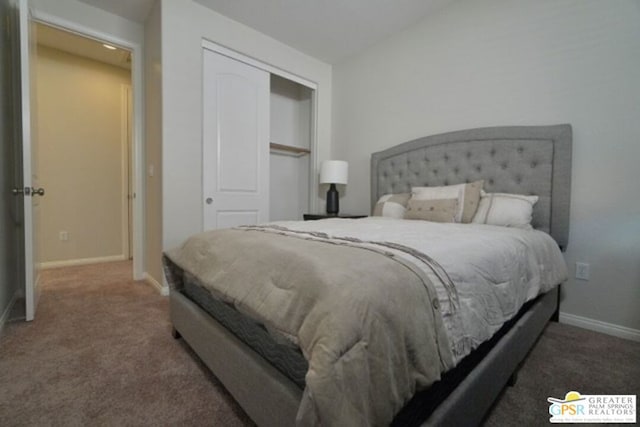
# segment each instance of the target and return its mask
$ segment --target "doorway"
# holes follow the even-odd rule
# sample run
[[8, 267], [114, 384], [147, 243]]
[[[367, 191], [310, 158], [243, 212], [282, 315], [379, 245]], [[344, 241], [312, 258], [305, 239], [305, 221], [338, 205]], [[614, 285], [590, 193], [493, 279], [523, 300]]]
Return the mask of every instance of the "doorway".
[[38, 263], [42, 269], [130, 259], [133, 255], [134, 176], [132, 133], [133, 125], [131, 51], [104, 41], [90, 38], [39, 22], [36, 25], [37, 52], [35, 65], [37, 104], [34, 108], [38, 142], [36, 160], [40, 182], [46, 183], [47, 197], [40, 200], [37, 240]]

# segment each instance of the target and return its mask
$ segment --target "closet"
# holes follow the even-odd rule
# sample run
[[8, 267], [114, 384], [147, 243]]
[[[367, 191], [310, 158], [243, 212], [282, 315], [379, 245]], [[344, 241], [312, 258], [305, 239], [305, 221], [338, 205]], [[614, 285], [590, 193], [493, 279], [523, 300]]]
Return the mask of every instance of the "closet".
[[276, 220], [301, 220], [303, 212], [309, 212], [311, 175], [315, 169], [313, 165], [314, 87], [287, 78], [287, 74], [252, 60], [224, 54], [203, 46], [203, 229], [225, 228]]
[[310, 176], [312, 89], [273, 74], [270, 79], [270, 221], [302, 219], [305, 212], [309, 212], [309, 180]]

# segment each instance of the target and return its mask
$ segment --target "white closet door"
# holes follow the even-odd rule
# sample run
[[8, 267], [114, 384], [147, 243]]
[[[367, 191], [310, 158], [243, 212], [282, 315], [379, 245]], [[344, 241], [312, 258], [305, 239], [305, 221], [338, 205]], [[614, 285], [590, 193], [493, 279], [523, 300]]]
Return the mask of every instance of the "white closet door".
[[262, 223], [269, 220], [269, 73], [203, 48], [203, 187], [204, 229], [227, 228], [242, 225]]

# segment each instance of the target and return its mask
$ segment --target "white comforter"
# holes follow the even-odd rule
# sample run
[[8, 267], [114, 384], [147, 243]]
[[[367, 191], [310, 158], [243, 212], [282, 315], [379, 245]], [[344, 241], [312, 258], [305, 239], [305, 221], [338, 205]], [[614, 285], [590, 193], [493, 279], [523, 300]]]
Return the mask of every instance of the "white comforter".
[[[332, 219], [302, 222], [285, 221], [272, 223], [296, 231], [325, 233], [331, 237], [347, 237], [372, 242], [391, 242], [410, 247], [430, 256], [442, 266], [454, 283], [458, 297], [457, 304], [452, 301], [443, 281], [422, 263], [416, 265], [422, 265], [437, 289], [444, 322], [456, 364], [481, 343], [487, 340], [529, 300], [563, 282], [568, 276], [566, 265], [557, 244], [548, 234], [538, 231], [477, 224], [449, 224], [375, 217], [360, 219]], [[397, 251], [398, 256], [412, 258], [406, 252]]]

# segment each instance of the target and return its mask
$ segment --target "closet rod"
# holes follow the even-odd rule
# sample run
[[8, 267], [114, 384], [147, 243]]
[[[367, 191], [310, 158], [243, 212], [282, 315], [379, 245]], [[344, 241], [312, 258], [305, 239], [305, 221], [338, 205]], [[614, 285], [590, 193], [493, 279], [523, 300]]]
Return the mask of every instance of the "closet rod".
[[273, 143], [270, 143], [270, 149], [273, 150], [282, 151], [292, 153], [301, 156], [306, 154], [310, 154], [311, 151], [309, 149], [291, 146], [275, 143], [271, 142]]

